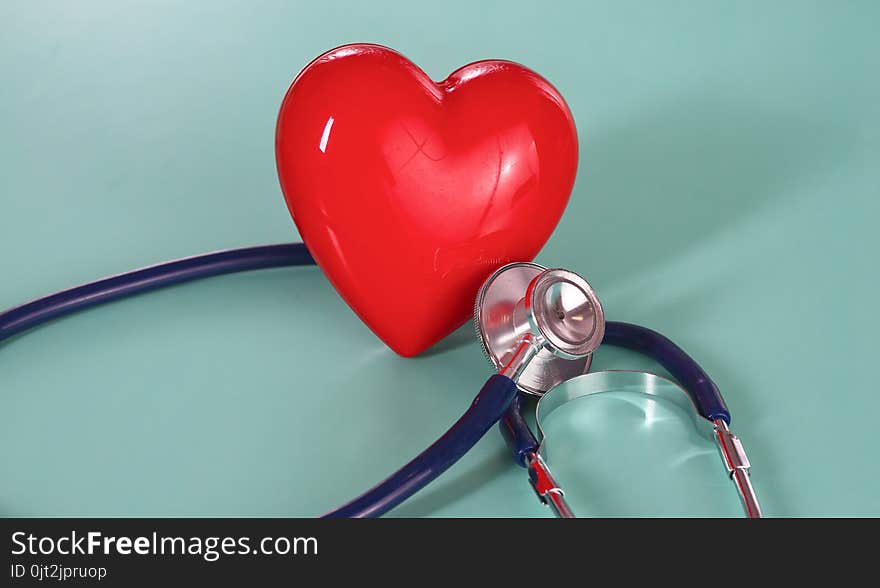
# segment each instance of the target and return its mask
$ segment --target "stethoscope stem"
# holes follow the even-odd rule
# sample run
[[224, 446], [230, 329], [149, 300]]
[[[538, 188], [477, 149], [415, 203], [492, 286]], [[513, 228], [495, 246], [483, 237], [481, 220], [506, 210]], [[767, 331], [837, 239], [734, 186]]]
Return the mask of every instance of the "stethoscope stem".
[[510, 359], [499, 371], [500, 374], [509, 378], [515, 382], [518, 382], [521, 375], [530, 362], [541, 350], [541, 342], [531, 333], [526, 333]]
[[747, 471], [737, 470], [733, 474], [733, 480], [736, 485], [748, 518], [762, 518], [763, 516], [758, 500], [750, 479], [750, 475]]
[[540, 501], [552, 509], [557, 518], [577, 518], [565, 500], [563, 491], [559, 486], [546, 463], [538, 452], [526, 454], [526, 462], [531, 484]]
[[554, 513], [557, 518], [577, 518], [566, 502], [562, 493], [551, 493], [548, 498], [548, 505]]
[[724, 419], [718, 418], [713, 421], [715, 433], [715, 440], [729, 475], [736, 487], [742, 501], [744, 510], [748, 518], [762, 518], [762, 511], [750, 479], [750, 463], [740, 440], [730, 430], [727, 423]]

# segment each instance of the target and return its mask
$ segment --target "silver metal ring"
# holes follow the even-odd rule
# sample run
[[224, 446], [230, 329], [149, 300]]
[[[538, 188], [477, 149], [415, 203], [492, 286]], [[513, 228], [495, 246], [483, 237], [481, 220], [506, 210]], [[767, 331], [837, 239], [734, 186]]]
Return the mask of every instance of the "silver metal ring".
[[541, 397], [536, 406], [536, 419], [539, 445], [539, 453], [543, 450], [545, 435], [541, 424], [552, 412], [571, 401], [581, 398], [609, 392], [630, 391], [671, 401], [689, 413], [692, 417], [695, 425], [700, 433], [710, 440], [714, 440], [714, 427], [712, 422], [702, 416], [688, 393], [675, 381], [648, 372], [617, 370], [607, 370], [588, 373], [571, 379], [556, 386]]

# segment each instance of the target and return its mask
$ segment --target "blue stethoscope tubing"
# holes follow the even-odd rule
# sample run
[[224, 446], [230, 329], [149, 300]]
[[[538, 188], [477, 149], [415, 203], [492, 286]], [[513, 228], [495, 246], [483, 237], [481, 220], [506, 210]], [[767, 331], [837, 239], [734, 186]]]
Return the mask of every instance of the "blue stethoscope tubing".
[[[357, 498], [327, 513], [323, 517], [376, 517], [385, 514], [431, 482], [467, 453], [494, 424], [500, 421], [500, 429], [518, 464], [527, 468], [526, 456], [536, 452], [539, 444], [523, 417], [522, 407], [523, 399], [513, 381], [504, 375], [496, 374], [489, 378], [463, 416], [434, 443], [395, 473]], [[302, 242], [231, 249], [170, 261], [105, 278], [42, 297], [0, 313], [0, 342], [51, 320], [110, 301], [169, 286], [203, 278], [251, 270], [316, 264], [313, 258]], [[729, 425], [730, 414], [717, 386], [693, 358], [663, 335], [645, 327], [621, 322], [607, 322], [603, 342], [641, 352], [657, 361], [681, 384], [702, 416], [711, 421], [720, 419]]]

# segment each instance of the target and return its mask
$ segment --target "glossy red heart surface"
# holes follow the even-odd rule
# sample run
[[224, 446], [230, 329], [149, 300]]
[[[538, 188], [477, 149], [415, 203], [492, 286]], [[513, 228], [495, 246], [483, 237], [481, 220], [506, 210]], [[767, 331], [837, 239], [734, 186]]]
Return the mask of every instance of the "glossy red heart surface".
[[276, 150], [278, 174], [286, 202], [303, 240], [333, 286], [365, 324], [392, 349], [403, 356], [417, 355], [450, 333], [471, 316], [476, 293], [483, 280], [505, 263], [532, 260], [548, 239], [564, 211], [577, 173], [578, 143], [574, 121], [564, 99], [549, 82], [523, 66], [507, 61], [479, 61], [458, 69], [442, 82], [435, 83], [422, 70], [394, 50], [375, 45], [359, 44], [340, 47], [318, 57], [297, 76], [283, 99], [277, 123]]

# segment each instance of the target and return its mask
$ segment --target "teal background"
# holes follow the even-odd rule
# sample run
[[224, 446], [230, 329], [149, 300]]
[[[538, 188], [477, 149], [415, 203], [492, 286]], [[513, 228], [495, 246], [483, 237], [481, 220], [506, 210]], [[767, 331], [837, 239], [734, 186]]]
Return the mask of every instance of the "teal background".
[[[872, 419], [880, 408], [876, 386], [880, 168], [880, 4], [873, 2], [334, 2], [93, 2], [4, 1], [0, 6], [0, 307], [130, 268], [209, 250], [298, 239], [281, 197], [274, 168], [273, 131], [281, 96], [300, 68], [326, 49], [348, 42], [375, 42], [397, 48], [438, 80], [468, 61], [499, 57], [519, 61], [545, 75], [567, 97], [583, 144], [579, 175], [566, 215], [537, 261], [581, 271], [599, 291], [610, 318], [644, 323], [669, 335], [701, 361], [723, 390], [753, 464], [753, 479], [768, 516], [880, 516], [880, 468]], [[464, 410], [489, 371], [467, 326], [415, 360], [396, 357], [363, 326], [313, 267], [235, 275], [178, 287], [78, 314], [3, 344], [0, 359], [0, 515], [316, 515], [371, 485], [422, 449]], [[584, 475], [569, 490], [590, 515], [739, 515], [738, 501], [710, 447], [687, 431], [688, 417], [668, 407], [655, 427], [611, 398], [579, 405], [550, 423], [560, 443], [583, 449], [575, 424], [588, 421], [603, 426], [583, 458]], [[493, 431], [463, 461], [393, 514], [400, 516], [548, 516]], [[601, 349], [596, 368], [654, 368], [649, 362], [614, 349]]]

